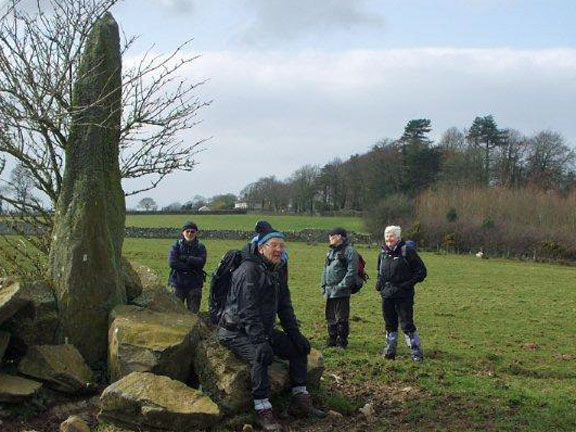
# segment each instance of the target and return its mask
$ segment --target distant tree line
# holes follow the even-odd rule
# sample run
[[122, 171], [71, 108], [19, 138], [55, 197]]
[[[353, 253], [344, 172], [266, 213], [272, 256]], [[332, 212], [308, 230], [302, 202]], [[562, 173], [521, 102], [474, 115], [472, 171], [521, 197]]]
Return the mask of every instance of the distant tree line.
[[336, 159], [322, 166], [306, 165], [298, 169], [288, 179], [280, 180], [273, 176], [261, 178], [245, 187], [240, 194], [242, 199], [264, 210], [303, 213], [342, 212], [362, 212], [377, 208], [383, 200], [394, 200], [399, 205], [410, 205], [410, 200], [432, 187], [454, 186], [463, 187], [496, 187], [515, 188], [528, 187], [544, 191], [552, 191], [568, 194], [576, 184], [575, 153], [559, 133], [546, 129], [528, 136], [514, 129], [499, 128], [492, 115], [482, 117], [476, 117], [468, 128], [460, 129], [453, 127], [445, 131], [438, 142], [433, 142], [428, 136], [432, 129], [431, 119], [415, 119], [408, 122], [401, 137], [394, 139], [387, 138], [379, 141], [366, 153], [353, 155], [346, 160]]
[[208, 198], [200, 195], [196, 195], [190, 200], [183, 203], [178, 201], [170, 203], [166, 206], [160, 208], [154, 199], [149, 197], [142, 198], [138, 203], [137, 209], [147, 212], [195, 212], [206, 206], [215, 211], [226, 210], [230, 210], [234, 209], [238, 198], [235, 194], [229, 193], [227, 194], [221, 194]]

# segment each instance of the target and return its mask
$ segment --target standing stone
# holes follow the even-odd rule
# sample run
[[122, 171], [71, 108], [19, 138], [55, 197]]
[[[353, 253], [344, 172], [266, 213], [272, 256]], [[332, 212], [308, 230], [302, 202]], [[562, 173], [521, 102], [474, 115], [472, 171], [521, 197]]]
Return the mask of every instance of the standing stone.
[[72, 97], [73, 116], [65, 155], [66, 165], [60, 194], [56, 209], [50, 260], [50, 270], [55, 284], [60, 315], [59, 342], [68, 341], [76, 346], [89, 364], [94, 365], [106, 359], [108, 313], [115, 305], [126, 303], [126, 294], [121, 278], [121, 253], [125, 223], [125, 204], [118, 159], [121, 112], [121, 60], [118, 27], [111, 14], [107, 13], [95, 23], [86, 43]]

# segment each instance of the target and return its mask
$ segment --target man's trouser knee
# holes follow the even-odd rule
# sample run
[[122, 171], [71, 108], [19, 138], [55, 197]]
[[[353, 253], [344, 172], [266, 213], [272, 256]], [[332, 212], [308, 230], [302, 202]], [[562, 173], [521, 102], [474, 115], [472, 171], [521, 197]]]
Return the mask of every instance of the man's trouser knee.
[[[256, 360], [256, 345], [252, 344], [245, 333], [241, 332], [231, 332], [224, 329], [219, 329], [218, 337], [221, 342], [230, 349], [242, 360], [248, 362], [251, 366], [252, 395], [254, 399], [264, 399], [269, 397], [269, 387], [268, 366], [262, 364]], [[274, 330], [270, 342], [276, 356], [289, 361], [289, 374], [292, 387], [306, 385], [307, 367], [307, 355], [300, 354], [293, 343], [284, 332]]]
[[198, 313], [200, 308], [202, 296], [202, 289], [192, 289], [186, 288], [174, 287], [174, 292], [177, 297], [185, 304], [188, 310], [194, 313]]
[[329, 327], [333, 326], [336, 327], [342, 323], [348, 323], [349, 319], [350, 307], [350, 297], [343, 297], [339, 298], [333, 298], [327, 299], [326, 303], [325, 314], [326, 320]]
[[187, 306], [188, 310], [192, 312], [197, 314], [199, 311], [201, 305], [202, 297], [202, 290], [201, 288], [199, 289], [195, 289], [191, 290], [187, 298]]

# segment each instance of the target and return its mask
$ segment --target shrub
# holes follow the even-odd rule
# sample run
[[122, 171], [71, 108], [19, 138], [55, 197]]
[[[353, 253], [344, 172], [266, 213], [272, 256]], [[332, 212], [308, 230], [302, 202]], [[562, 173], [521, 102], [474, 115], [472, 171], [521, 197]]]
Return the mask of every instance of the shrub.
[[452, 207], [453, 208], [450, 208], [446, 214], [446, 218], [448, 221], [449, 222], [454, 222], [458, 219], [458, 215], [456, 209]]
[[486, 216], [483, 221], [482, 226], [483, 228], [490, 229], [495, 227], [495, 223], [492, 217], [490, 216]]
[[365, 223], [370, 233], [376, 236], [381, 237], [386, 226], [391, 225], [407, 226], [413, 217], [415, 205], [413, 200], [402, 194], [392, 194], [382, 200], [368, 212], [365, 217]]
[[[420, 232], [428, 248], [456, 248], [461, 252], [474, 252], [482, 250], [489, 255], [524, 257], [532, 259], [576, 260], [576, 238], [573, 234], [576, 230], [576, 219], [574, 211], [576, 207], [576, 192], [568, 196], [529, 189], [511, 189], [500, 187], [441, 187], [433, 191], [426, 191], [417, 198], [413, 217], [421, 223]], [[458, 217], [451, 222], [449, 215], [455, 213]]]

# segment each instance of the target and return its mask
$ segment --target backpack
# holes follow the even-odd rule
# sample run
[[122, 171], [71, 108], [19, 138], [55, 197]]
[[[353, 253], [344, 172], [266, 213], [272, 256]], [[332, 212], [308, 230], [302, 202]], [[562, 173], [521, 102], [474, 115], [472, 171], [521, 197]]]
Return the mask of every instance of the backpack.
[[358, 276], [355, 284], [352, 288], [350, 293], [355, 294], [362, 288], [364, 283], [368, 281], [370, 277], [365, 269], [366, 263], [362, 255], [358, 253], [358, 268], [357, 266]]
[[226, 301], [231, 285], [232, 274], [240, 265], [242, 261], [242, 254], [240, 250], [232, 249], [224, 254], [215, 270], [211, 276], [209, 302], [209, 319], [212, 324], [217, 325], [220, 319], [226, 305]]
[[[351, 289], [351, 294], [355, 294], [359, 292], [365, 282], [371, 278], [366, 271], [366, 263], [364, 259], [361, 254], [357, 252], [358, 256], [358, 260], [357, 271], [358, 276], [355, 282], [355, 284]], [[343, 262], [347, 263], [344, 255], [340, 255]]]

